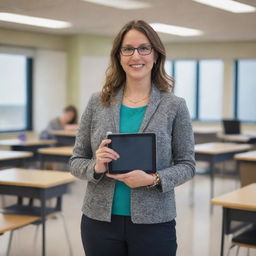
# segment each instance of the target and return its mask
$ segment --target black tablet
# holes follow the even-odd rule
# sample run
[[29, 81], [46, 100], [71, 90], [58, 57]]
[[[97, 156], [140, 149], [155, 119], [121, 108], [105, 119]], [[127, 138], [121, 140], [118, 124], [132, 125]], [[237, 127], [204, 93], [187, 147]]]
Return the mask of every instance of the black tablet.
[[107, 136], [110, 140], [111, 138], [111, 142], [108, 146], [118, 153], [121, 157], [117, 160], [113, 160], [108, 166], [109, 173], [115, 174], [126, 173], [133, 170], [142, 170], [148, 173], [152, 173], [156, 172], [156, 135], [153, 133], [136, 133], [134, 134], [110, 134]]

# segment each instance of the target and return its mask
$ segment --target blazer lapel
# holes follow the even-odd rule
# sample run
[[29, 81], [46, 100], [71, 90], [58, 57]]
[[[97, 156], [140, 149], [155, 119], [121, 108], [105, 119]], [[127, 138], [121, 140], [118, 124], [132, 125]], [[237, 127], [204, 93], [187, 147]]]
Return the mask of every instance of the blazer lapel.
[[120, 118], [120, 109], [122, 101], [123, 95], [124, 87], [122, 86], [117, 93], [115, 97], [115, 101], [113, 105], [110, 106], [110, 110], [112, 118], [112, 128], [114, 130], [110, 132], [119, 133], [120, 127], [119, 128]]
[[146, 110], [145, 115], [140, 128], [139, 132], [143, 132], [146, 128], [153, 114], [155, 113], [160, 102], [161, 101], [160, 92], [153, 84], [152, 86], [152, 90], [150, 100], [148, 106]]

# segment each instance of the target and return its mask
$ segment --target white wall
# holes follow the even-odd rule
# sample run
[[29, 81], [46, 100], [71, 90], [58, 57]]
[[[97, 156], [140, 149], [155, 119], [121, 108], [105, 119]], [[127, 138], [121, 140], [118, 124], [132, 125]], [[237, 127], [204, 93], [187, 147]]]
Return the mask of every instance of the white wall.
[[38, 132], [45, 128], [49, 120], [59, 115], [66, 104], [66, 80], [67, 58], [67, 54], [61, 51], [43, 50], [36, 50], [34, 61], [34, 69], [33, 102], [33, 126], [35, 131]]
[[79, 89], [80, 97], [80, 103], [79, 105], [80, 115], [84, 110], [92, 93], [96, 92], [101, 91], [104, 81], [105, 77], [105, 73], [109, 62], [109, 57], [87, 56], [83, 56], [81, 59], [81, 63], [80, 68], [81, 66], [80, 75], [81, 73], [80, 80], [80, 91]]

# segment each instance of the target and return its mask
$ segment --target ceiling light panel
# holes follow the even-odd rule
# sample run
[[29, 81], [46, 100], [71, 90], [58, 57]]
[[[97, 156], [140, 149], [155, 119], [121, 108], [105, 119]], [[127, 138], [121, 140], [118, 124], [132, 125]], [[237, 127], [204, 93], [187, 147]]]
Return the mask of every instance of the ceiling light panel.
[[252, 6], [235, 1], [231, 0], [193, 0], [193, 1], [213, 7], [225, 10], [230, 12], [237, 13], [247, 13], [254, 12], [256, 11], [256, 7]]
[[10, 13], [0, 12], [0, 21], [10, 22], [23, 24], [35, 26], [50, 28], [55, 29], [59, 29], [66, 28], [71, 26], [71, 23], [63, 21], [48, 19], [35, 17], [22, 15]]
[[198, 36], [203, 34], [203, 32], [199, 30], [195, 29], [188, 28], [184, 27], [177, 26], [164, 24], [160, 23], [151, 23], [150, 25], [152, 26], [155, 31], [163, 33], [171, 34], [179, 36]]
[[127, 0], [83, 0], [83, 1], [92, 3], [106, 6], [121, 9], [138, 9], [151, 7], [151, 4], [139, 1]]

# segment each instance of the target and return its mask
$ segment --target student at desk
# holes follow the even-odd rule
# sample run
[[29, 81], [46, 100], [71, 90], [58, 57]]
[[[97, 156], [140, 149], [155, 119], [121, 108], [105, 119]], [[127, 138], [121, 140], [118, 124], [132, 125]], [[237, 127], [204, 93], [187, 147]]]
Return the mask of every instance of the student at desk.
[[[174, 188], [192, 178], [195, 172], [194, 150], [193, 135], [190, 117], [184, 100], [175, 96], [171, 91], [173, 79], [167, 75], [164, 68], [165, 58], [165, 49], [159, 37], [150, 25], [143, 21], [131, 21], [124, 26], [116, 37], [112, 48], [110, 65], [107, 72], [106, 81], [101, 94], [97, 93], [92, 96], [82, 117], [77, 136], [73, 154], [70, 161], [71, 173], [81, 179], [88, 180], [87, 189], [82, 210], [83, 214], [81, 222], [81, 235], [86, 256], [100, 256], [104, 255], [119, 256], [175, 256], [177, 247], [175, 221], [176, 213]], [[141, 170], [134, 170], [128, 173], [111, 175], [107, 173], [107, 163], [114, 161], [119, 157], [118, 153], [107, 147], [111, 140], [105, 139], [108, 131], [119, 133], [155, 132], [156, 136], [157, 152], [157, 173], [149, 174]]]
[[54, 139], [55, 137], [52, 133], [53, 130], [75, 130], [77, 127], [77, 110], [74, 106], [70, 105], [64, 108], [62, 114], [58, 117], [57, 117], [50, 121], [46, 128], [40, 134], [40, 139]]

